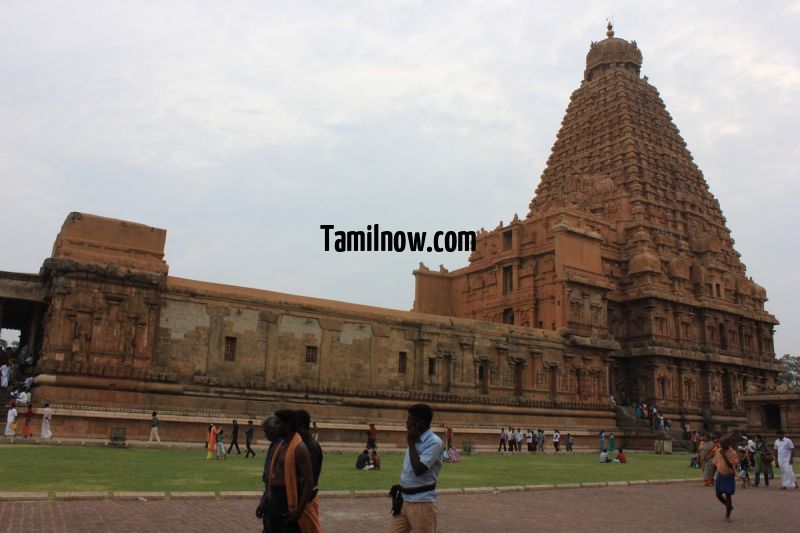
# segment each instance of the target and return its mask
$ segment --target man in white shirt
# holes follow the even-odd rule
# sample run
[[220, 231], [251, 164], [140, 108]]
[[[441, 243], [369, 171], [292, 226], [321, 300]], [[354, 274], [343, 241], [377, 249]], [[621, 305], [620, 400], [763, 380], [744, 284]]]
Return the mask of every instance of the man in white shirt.
[[533, 434], [531, 429], [528, 429], [527, 433], [526, 434], [526, 442], [528, 450], [528, 452], [532, 452], [534, 451], [533, 440]]
[[797, 478], [793, 470], [793, 459], [792, 452], [794, 445], [790, 438], [786, 438], [782, 429], [777, 432], [778, 438], [774, 444], [775, 454], [779, 468], [781, 473], [782, 489], [791, 488], [798, 489]]
[[605, 448], [600, 452], [599, 457], [599, 462], [602, 463], [608, 463], [612, 461], [609, 458], [608, 452]]
[[5, 436], [12, 437], [16, 436], [16, 431], [14, 427], [18, 414], [17, 410], [15, 408], [13, 402], [7, 414], [7, 424], [5, 430]]
[[555, 451], [554, 453], [558, 453], [560, 448], [560, 432], [556, 429], [554, 433], [552, 438]]
[[516, 451], [521, 451], [521, 446], [523, 439], [523, 434], [521, 430], [521, 428], [517, 428], [515, 435], [516, 443]]
[[29, 395], [24, 390], [20, 392], [19, 393], [15, 403], [22, 406], [27, 406], [29, 399]]

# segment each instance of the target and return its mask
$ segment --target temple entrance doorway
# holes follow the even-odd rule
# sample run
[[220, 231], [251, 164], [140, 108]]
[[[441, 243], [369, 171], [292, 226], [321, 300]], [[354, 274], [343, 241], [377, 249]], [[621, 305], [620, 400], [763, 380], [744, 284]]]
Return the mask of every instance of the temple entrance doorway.
[[768, 404], [763, 407], [764, 425], [765, 429], [776, 431], [782, 429], [781, 424], [780, 408], [778, 405]]

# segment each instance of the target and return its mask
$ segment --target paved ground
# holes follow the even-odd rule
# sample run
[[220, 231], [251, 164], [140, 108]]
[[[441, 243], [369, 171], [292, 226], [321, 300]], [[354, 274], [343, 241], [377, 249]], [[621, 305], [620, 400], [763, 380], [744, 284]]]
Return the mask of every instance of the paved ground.
[[[734, 499], [733, 525], [724, 522], [724, 507], [716, 501], [711, 489], [692, 484], [674, 484], [526, 492], [445, 496], [440, 499], [439, 531], [443, 533], [493, 532], [526, 533], [533, 531], [613, 531], [617, 533], [651, 531], [677, 532], [696, 531], [800, 531], [800, 491], [783, 491], [776, 488], [738, 489]], [[17, 532], [109, 532], [132, 533], [143, 531], [178, 532], [260, 531], [260, 525], [253, 515], [256, 501], [250, 499], [234, 500], [134, 501], [84, 501], [0, 502], [0, 531]], [[325, 499], [321, 503], [323, 529], [329, 533], [372, 533], [384, 531], [390, 519], [388, 498]]]

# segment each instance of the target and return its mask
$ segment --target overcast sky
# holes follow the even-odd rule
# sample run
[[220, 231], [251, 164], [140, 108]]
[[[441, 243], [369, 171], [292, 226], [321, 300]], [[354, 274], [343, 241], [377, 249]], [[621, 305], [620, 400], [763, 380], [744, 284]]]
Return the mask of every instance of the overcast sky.
[[166, 256], [171, 275], [408, 310], [415, 298], [412, 271], [419, 262], [456, 269], [467, 264], [467, 254], [323, 252], [322, 223], [355, 230], [374, 223], [393, 230], [491, 229], [517, 214], [524, 218], [573, 90], [579, 86], [590, 41], [604, 39], [606, 18], [613, 16], [618, 37], [636, 40], [644, 54], [643, 72], [657, 88], [720, 204], [749, 274], [769, 291], [767, 307], [783, 323], [776, 332], [776, 353], [796, 353], [800, 339], [798, 266], [800, 77], [800, 2], [534, 2], [402, 1], [362, 2], [45, 2], [4, 0], [0, 5], [0, 177], [3, 255], [0, 270], [37, 272], [68, 212], [81, 211], [167, 228]]

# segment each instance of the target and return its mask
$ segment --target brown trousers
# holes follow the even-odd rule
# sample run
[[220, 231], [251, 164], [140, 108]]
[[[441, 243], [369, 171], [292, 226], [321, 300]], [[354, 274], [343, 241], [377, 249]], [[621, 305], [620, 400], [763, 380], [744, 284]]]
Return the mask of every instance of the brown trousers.
[[390, 533], [436, 533], [437, 529], [437, 507], [435, 502], [403, 502], [401, 514], [393, 517], [390, 529]]

